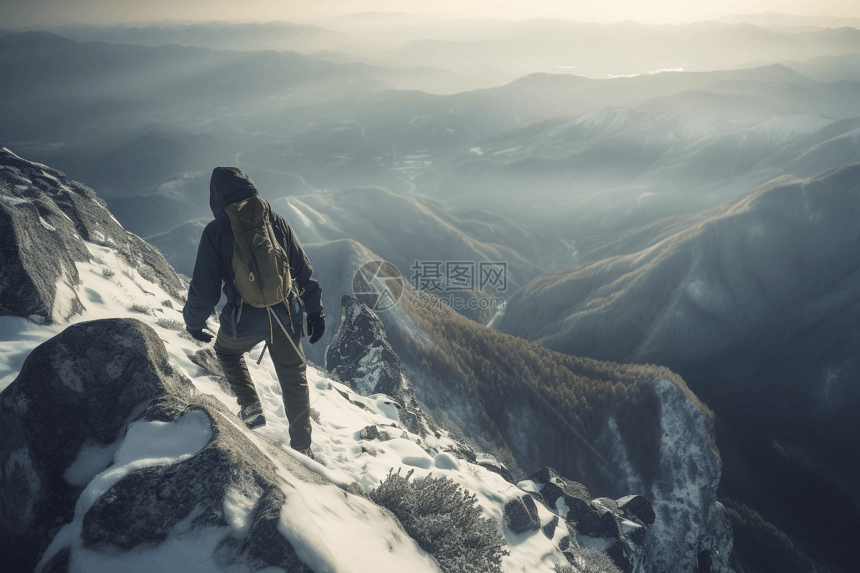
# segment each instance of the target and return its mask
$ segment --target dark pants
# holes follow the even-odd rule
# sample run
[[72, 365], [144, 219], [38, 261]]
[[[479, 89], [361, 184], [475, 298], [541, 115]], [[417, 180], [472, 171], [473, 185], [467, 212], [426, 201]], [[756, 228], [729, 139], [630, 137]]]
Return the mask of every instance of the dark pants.
[[[292, 449], [307, 449], [311, 444], [311, 433], [309, 395], [306, 373], [306, 365], [281, 328], [276, 325], [273, 333], [267, 332], [256, 336], [241, 338], [233, 338], [220, 328], [215, 342], [214, 350], [226, 377], [241, 407], [257, 402], [259, 398], [244, 359], [243, 355], [264, 340], [269, 340], [269, 351], [281, 386], [286, 414], [290, 423], [289, 430]], [[301, 349], [301, 339], [294, 339], [295, 344]]]

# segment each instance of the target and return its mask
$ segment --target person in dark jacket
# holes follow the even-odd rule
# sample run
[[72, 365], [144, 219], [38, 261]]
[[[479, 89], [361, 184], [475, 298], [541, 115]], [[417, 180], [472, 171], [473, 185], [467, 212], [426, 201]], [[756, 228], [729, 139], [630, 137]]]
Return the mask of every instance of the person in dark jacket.
[[294, 287], [286, 305], [280, 304], [270, 307], [277, 320], [272, 321], [266, 309], [240, 303], [240, 298], [234, 286], [233, 253], [233, 234], [230, 221], [224, 209], [229, 205], [258, 195], [258, 191], [249, 177], [236, 167], [218, 167], [213, 170], [210, 182], [210, 207], [215, 218], [205, 228], [201, 237], [187, 301], [183, 310], [187, 331], [197, 340], [210, 343], [213, 336], [205, 332], [206, 322], [219, 301], [222, 288], [227, 300], [219, 317], [220, 325], [213, 348], [240, 407], [240, 415], [248, 427], [255, 428], [266, 424], [261, 404], [243, 356], [259, 343], [266, 341], [280, 382], [286, 414], [288, 418], [291, 447], [312, 457], [309, 395], [306, 374], [306, 362], [301, 347], [303, 317], [302, 306], [307, 316], [307, 334], [312, 345], [321, 338], [325, 329], [321, 287], [313, 277], [313, 269], [292, 229], [282, 217], [272, 211], [271, 220], [276, 236], [287, 254]]

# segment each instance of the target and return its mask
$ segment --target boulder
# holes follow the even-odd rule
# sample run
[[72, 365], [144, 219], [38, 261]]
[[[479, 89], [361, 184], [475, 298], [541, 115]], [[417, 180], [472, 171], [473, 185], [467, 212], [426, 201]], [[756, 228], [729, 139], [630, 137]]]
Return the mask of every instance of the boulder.
[[373, 440], [379, 438], [380, 433], [376, 426], [371, 425], [366, 427], [361, 430], [360, 435], [361, 439], [368, 440]]
[[656, 519], [656, 515], [650, 502], [641, 495], [629, 495], [616, 500], [617, 507], [624, 515], [628, 519], [641, 521], [644, 525], [653, 525]]
[[548, 522], [541, 527], [541, 530], [548, 539], [552, 539], [554, 535], [559, 522], [558, 516], [553, 516], [553, 518]]
[[[11, 494], [0, 497], [0, 551], [23, 569], [33, 570], [35, 559], [62, 525], [72, 520], [76, 501], [88, 480], [110, 464], [117, 440], [122, 438], [126, 426], [151, 400], [170, 394], [189, 401], [194, 392], [192, 385], [169, 364], [163, 344], [153, 330], [135, 319], [91, 321], [74, 325], [36, 348], [27, 358], [18, 377], [0, 396], [0, 466], [8, 469], [0, 477], [0, 489]], [[69, 470], [82, 450], [91, 452], [91, 472]]]
[[513, 532], [519, 534], [540, 528], [540, 523], [535, 502], [531, 496], [524, 495], [520, 497], [509, 501], [505, 504], [504, 509], [505, 522]]

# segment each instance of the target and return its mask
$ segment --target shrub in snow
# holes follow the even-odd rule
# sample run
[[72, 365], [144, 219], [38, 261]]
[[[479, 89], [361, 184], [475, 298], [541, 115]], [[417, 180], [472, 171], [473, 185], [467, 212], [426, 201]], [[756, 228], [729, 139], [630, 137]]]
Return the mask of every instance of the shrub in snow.
[[114, 270], [108, 267], [104, 267], [102, 268], [101, 269], [101, 273], [104, 278], [108, 279], [112, 278], [115, 274]]
[[316, 424], [320, 425], [321, 423], [320, 412], [314, 408], [310, 408], [310, 410], [309, 414], [311, 418]]
[[156, 274], [150, 267], [146, 266], [141, 266], [138, 270], [138, 274], [144, 279], [152, 283], [156, 283], [158, 279]]
[[163, 328], [170, 330], [182, 331], [184, 328], [184, 324], [177, 320], [171, 319], [159, 318], [156, 322], [157, 325]]
[[555, 573], [623, 573], [622, 571], [605, 552], [593, 548], [579, 547], [573, 551], [573, 562], [576, 566], [566, 565], [555, 565]]
[[131, 312], [135, 312], [143, 314], [151, 314], [151, 308], [147, 305], [140, 303], [133, 303], [127, 308]]
[[461, 489], [459, 485], [446, 477], [437, 478], [430, 476], [409, 481], [414, 470], [410, 470], [404, 478], [398, 471], [395, 475], [392, 471], [377, 488], [370, 492], [370, 498], [376, 503], [390, 510], [400, 521], [406, 531], [424, 550], [433, 555], [446, 573], [501, 573], [501, 557], [511, 554], [505, 549], [506, 543], [494, 520], [482, 518], [482, 510], [475, 495]]

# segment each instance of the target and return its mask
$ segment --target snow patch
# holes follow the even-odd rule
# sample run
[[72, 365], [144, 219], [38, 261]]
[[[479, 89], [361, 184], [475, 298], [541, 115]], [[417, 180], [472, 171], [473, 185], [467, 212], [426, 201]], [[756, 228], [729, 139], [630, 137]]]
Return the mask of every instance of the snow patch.
[[62, 323], [71, 317], [75, 309], [75, 303], [78, 299], [75, 291], [68, 283], [67, 274], [64, 268], [56, 284], [52, 312], [52, 318], [55, 323]]
[[[89, 557], [98, 567], [81, 568], [86, 571], [116, 571], [107, 567], [109, 562], [126, 564], [137, 562], [140, 555], [108, 556], [84, 552], [80, 536], [83, 517], [96, 501], [109, 489], [130, 473], [144, 468], [178, 463], [193, 456], [210, 442], [212, 431], [208, 415], [202, 411], [191, 411], [172, 422], [149, 421], [140, 420], [131, 424], [121, 446], [114, 456], [112, 465], [94, 477], [85, 488], [77, 500], [74, 520], [62, 528], [46, 550], [36, 568], [37, 573], [63, 548], [73, 546], [75, 555], [85, 560]], [[191, 569], [177, 569], [174, 563], [164, 570], [195, 570]], [[71, 477], [82, 477], [82, 473]], [[158, 549], [153, 553], [160, 554]]]
[[226, 493], [223, 505], [225, 519], [240, 539], [244, 538], [247, 534], [250, 528], [250, 516], [254, 507], [262, 495], [262, 491], [254, 483], [248, 483], [241, 488], [233, 486], [228, 489]]
[[333, 573], [341, 569], [337, 566], [334, 556], [326, 542], [326, 536], [316, 523], [310, 518], [311, 513], [301, 496], [294, 492], [284, 491], [287, 499], [281, 510], [277, 529], [292, 545], [295, 549], [299, 559], [309, 566], [316, 573]]
[[99, 444], [89, 440], [82, 445], [75, 459], [63, 474], [64, 480], [70, 485], [77, 487], [83, 487], [90, 483], [96, 476], [110, 466], [116, 453], [122, 442], [118, 440], [111, 444]]

